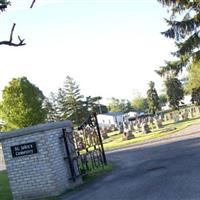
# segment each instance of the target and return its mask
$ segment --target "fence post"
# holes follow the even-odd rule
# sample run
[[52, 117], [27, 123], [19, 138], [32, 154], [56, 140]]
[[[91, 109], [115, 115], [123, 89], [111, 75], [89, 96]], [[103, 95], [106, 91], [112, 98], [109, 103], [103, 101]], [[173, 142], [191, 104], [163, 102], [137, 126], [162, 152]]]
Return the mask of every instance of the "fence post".
[[93, 115], [95, 119], [95, 123], [97, 130], [97, 131], [99, 138], [102, 151], [103, 159], [105, 165], [107, 165], [107, 162], [104, 149], [103, 145], [103, 141], [102, 140], [100, 131], [98, 122], [96, 113], [93, 113]]

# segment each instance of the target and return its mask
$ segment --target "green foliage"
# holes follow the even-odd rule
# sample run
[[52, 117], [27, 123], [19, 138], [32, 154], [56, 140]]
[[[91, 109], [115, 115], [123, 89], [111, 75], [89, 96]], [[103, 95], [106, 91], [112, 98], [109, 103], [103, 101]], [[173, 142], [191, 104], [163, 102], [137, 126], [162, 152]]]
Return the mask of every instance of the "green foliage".
[[46, 117], [46, 112], [44, 108], [43, 107], [44, 96], [42, 92], [36, 86], [29, 82], [27, 78], [25, 77], [21, 77], [23, 78], [15, 78], [10, 81], [8, 85], [4, 88], [2, 96], [2, 101], [0, 105], [1, 118], [5, 123], [4, 129], [7, 130], [11, 130], [11, 129], [27, 127], [33, 125], [44, 122]]
[[10, 6], [11, 2], [7, 0], [0, 0], [0, 10], [1, 12], [5, 11], [5, 10], [8, 6], [9, 4]]
[[190, 66], [190, 67], [188, 71], [188, 81], [186, 87], [186, 91], [190, 93], [191, 93], [192, 97], [191, 100], [193, 104], [195, 104], [200, 105], [200, 63], [198, 62], [194, 63]]
[[149, 89], [147, 91], [147, 100], [149, 111], [150, 113], [155, 114], [157, 110], [158, 111], [160, 109], [159, 98], [157, 92], [155, 88], [155, 86], [154, 82], [151, 81], [149, 84]]
[[[107, 165], [100, 167], [90, 171], [87, 176], [84, 176], [83, 179], [84, 181], [89, 182], [100, 176], [105, 175], [107, 173], [112, 171], [115, 167], [113, 164], [107, 164]], [[90, 166], [90, 163], [89, 164]]]
[[133, 99], [132, 102], [132, 106], [134, 110], [140, 111], [144, 111], [144, 113], [147, 109], [148, 111], [148, 106], [147, 99], [142, 97], [142, 96], [139, 95]]
[[167, 6], [171, 14], [170, 19], [166, 20], [166, 22], [169, 27], [169, 29], [162, 33], [165, 37], [174, 39], [177, 47], [177, 51], [172, 54], [178, 59], [175, 61], [166, 62], [166, 66], [161, 67], [157, 72], [161, 75], [164, 75], [170, 71], [176, 76], [180, 72], [181, 72], [183, 67], [187, 66], [191, 61], [195, 62], [199, 61], [200, 55], [200, 50], [198, 50], [200, 43], [199, 35], [200, 19], [200, 1], [198, 0], [188, 1], [190, 0], [158, 0], [165, 6]]
[[0, 189], [1, 187], [0, 192], [0, 199], [3, 200], [10, 200], [14, 199], [12, 197], [11, 191], [9, 186], [9, 182], [8, 178], [7, 173], [6, 171], [0, 171]]
[[63, 88], [62, 88], [59, 89], [57, 94], [56, 97], [56, 106], [53, 107], [55, 108], [59, 115], [59, 119], [64, 120], [68, 119], [72, 121], [76, 126], [80, 125], [88, 114], [87, 107], [85, 106], [85, 102], [83, 101], [83, 97], [80, 93], [80, 91], [79, 87], [73, 79], [72, 77], [68, 76], [67, 75]]
[[188, 82], [186, 88], [187, 86], [187, 91], [192, 92], [193, 89], [197, 89], [200, 88], [200, 63], [198, 62], [199, 63], [195, 63], [192, 65], [191, 66], [188, 71]]
[[198, 88], [194, 88], [192, 91], [192, 95], [190, 96], [192, 96], [191, 100], [193, 104], [200, 105], [200, 87]]
[[100, 104], [100, 102], [99, 101], [103, 98], [99, 96], [94, 97], [88, 96], [87, 98], [86, 96], [86, 101], [85, 101], [88, 111], [97, 113], [98, 114], [107, 113], [108, 111], [107, 107], [104, 105]]
[[167, 95], [165, 94], [160, 94], [159, 97], [159, 101], [161, 106], [164, 106], [167, 102]]
[[165, 82], [166, 90], [168, 98], [169, 103], [171, 108], [174, 109], [179, 109], [179, 105], [181, 101], [182, 99], [183, 101], [184, 96], [184, 92], [182, 84], [177, 78], [173, 77], [168, 77]]
[[108, 105], [108, 110], [112, 112], [121, 112], [122, 110], [120, 102], [120, 100], [116, 98], [112, 97], [110, 100], [109, 104]]
[[44, 103], [44, 108], [46, 109], [47, 113], [46, 121], [56, 121], [60, 119], [60, 115], [59, 110], [57, 103], [57, 98], [56, 94], [55, 94], [52, 92], [51, 92], [49, 97], [47, 98], [45, 98]]
[[123, 99], [119, 99], [112, 97], [110, 100], [109, 104], [108, 105], [108, 110], [112, 112], [128, 112], [132, 110], [131, 104], [130, 101]]
[[62, 88], [59, 88], [57, 93], [51, 93], [49, 97], [45, 99], [45, 107], [48, 112], [47, 115], [47, 121], [51, 121], [64, 120], [68, 119], [72, 121], [75, 125], [76, 126], [80, 125], [91, 112], [101, 113], [105, 113], [109, 111], [108, 110], [107, 107], [99, 103], [99, 102], [102, 98], [98, 96], [94, 97], [88, 96], [84, 101], [84, 97], [80, 94], [80, 90], [79, 87], [73, 79], [72, 77], [67, 76], [64, 84]]

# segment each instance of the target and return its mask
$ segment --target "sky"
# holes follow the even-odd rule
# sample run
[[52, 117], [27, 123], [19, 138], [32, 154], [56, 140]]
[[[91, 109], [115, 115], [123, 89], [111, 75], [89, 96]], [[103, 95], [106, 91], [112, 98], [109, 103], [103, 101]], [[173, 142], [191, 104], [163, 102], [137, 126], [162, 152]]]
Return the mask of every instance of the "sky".
[[145, 97], [149, 81], [154, 81], [156, 89], [160, 92], [163, 87], [162, 79], [155, 73], [156, 69], [164, 64], [164, 60], [172, 58], [170, 52], [174, 51], [174, 43], [160, 34], [167, 29], [164, 19], [168, 16], [167, 9], [162, 7], [156, 0], [37, 0], [33, 9], [29, 9], [32, 0], [12, 0], [12, 5], [8, 10], [0, 15], [0, 40], [7, 40], [13, 23], [16, 22], [15, 37], [17, 41], [17, 35], [25, 39], [27, 45], [22, 47], [17, 47], [0, 46], [1, 63], [0, 64], [0, 91], [14, 78], [25, 76], [34, 84], [41, 89], [46, 96], [51, 92], [55, 92], [62, 86], [67, 75], [73, 77], [76, 82], [80, 86], [81, 92], [84, 96], [102, 96], [105, 101], [112, 97], [127, 99], [132, 100], [139, 93]]

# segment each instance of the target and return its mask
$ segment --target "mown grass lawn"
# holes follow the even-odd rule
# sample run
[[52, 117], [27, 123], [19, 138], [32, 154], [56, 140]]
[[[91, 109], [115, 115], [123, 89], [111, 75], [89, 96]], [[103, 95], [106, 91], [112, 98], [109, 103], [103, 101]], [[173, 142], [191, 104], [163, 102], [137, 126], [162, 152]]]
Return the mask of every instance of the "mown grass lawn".
[[[176, 133], [176, 132], [181, 130], [191, 125], [198, 123], [200, 123], [200, 118], [198, 115], [198, 117], [191, 119], [190, 119], [183, 121], [177, 122], [179, 123], [169, 122], [165, 123], [161, 129], [157, 129], [155, 128], [151, 130], [152, 132], [147, 134], [139, 133], [133, 133], [135, 136], [135, 138], [128, 140], [124, 141], [122, 138], [122, 134], [119, 134], [119, 131], [108, 133], [109, 138], [105, 139], [103, 142], [105, 151], [127, 147], [135, 144], [136, 143], [142, 142], [150, 139], [157, 138], [165, 137], [169, 135], [170, 134]], [[175, 129], [173, 130], [166, 131], [169, 129]]]
[[[6, 171], [0, 171], [0, 200], [13, 200], [9, 185], [8, 177]], [[104, 175], [109, 172], [113, 170], [114, 166], [113, 164], [109, 164], [103, 167], [100, 167], [90, 172], [89, 172], [88, 176], [84, 177], [83, 180], [86, 184], [87, 183], [91, 181], [100, 176]], [[48, 197], [50, 198], [37, 199], [40, 200], [57, 200], [60, 198], [58, 197]], [[71, 191], [73, 191], [79, 188], [75, 188], [75, 189], [67, 191], [65, 192], [68, 193]]]
[[6, 171], [2, 171], [1, 173], [0, 171], [0, 200], [12, 200], [12, 195], [10, 189], [7, 175]]

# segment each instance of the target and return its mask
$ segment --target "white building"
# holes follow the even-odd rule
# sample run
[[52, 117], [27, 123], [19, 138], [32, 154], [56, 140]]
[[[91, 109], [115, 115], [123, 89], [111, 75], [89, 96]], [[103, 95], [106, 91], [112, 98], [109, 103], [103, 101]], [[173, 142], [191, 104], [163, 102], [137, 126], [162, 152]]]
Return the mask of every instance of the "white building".
[[113, 125], [118, 127], [120, 122], [122, 123], [123, 121], [123, 113], [121, 112], [110, 112], [108, 113], [102, 114], [98, 114], [97, 116], [98, 122], [100, 127], [105, 126], [111, 126]]

